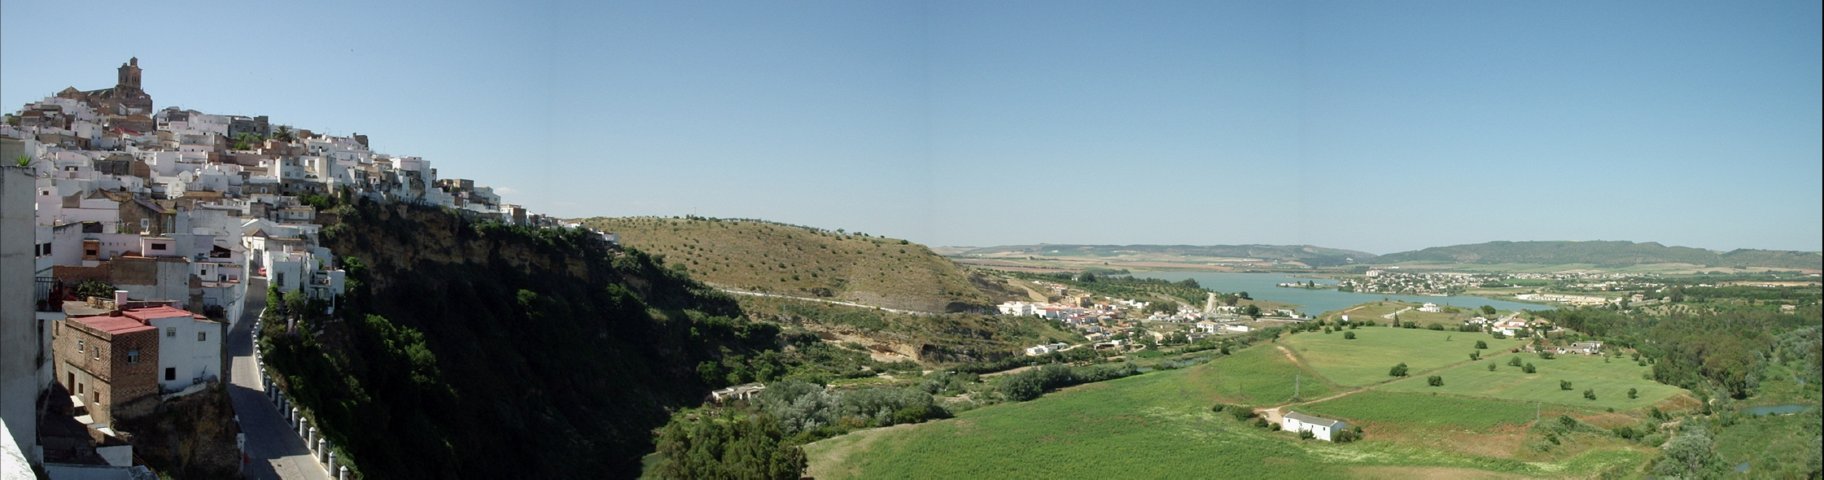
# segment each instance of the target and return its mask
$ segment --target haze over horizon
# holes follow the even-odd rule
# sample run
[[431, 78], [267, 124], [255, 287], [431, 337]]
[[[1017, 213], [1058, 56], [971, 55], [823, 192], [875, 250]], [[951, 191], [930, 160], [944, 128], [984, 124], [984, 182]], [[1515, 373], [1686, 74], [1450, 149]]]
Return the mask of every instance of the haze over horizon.
[[[212, 113], [270, 115], [274, 122], [333, 134], [370, 134], [376, 151], [429, 158], [444, 178], [471, 178], [540, 213], [565, 217], [686, 214], [755, 218], [904, 238], [932, 245], [1089, 244], [1305, 244], [1378, 253], [1499, 240], [1626, 240], [1722, 250], [1745, 248], [1817, 251], [1824, 242], [1824, 46], [1819, 3], [1553, 2], [1524, 3], [1166, 2], [1114, 5], [1050, 2], [717, 4], [566, 3], [458, 4], [432, 9], [344, 2], [302, 9], [278, 4], [7, 3], [0, 7], [0, 108], [9, 113], [68, 86], [90, 89], [112, 86], [115, 66], [137, 55], [156, 108], [176, 105]], [[142, 32], [143, 42], [119, 35], [74, 35], [56, 17], [84, 11], [86, 28]], [[174, 36], [166, 33], [199, 7], [224, 15], [199, 33]]]

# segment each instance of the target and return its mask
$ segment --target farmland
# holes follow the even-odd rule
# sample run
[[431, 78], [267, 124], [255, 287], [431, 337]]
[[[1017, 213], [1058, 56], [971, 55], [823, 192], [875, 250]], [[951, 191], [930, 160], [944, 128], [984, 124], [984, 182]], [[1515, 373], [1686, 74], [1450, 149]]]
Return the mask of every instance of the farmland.
[[[1591, 476], [1603, 471], [1632, 469], [1647, 457], [1628, 449], [1588, 449], [1546, 461], [1512, 459], [1509, 451], [1465, 454], [1459, 449], [1399, 441], [1397, 436], [1349, 444], [1300, 441], [1288, 433], [1258, 429], [1208, 409], [1215, 401], [1268, 403], [1291, 396], [1288, 374], [1312, 374], [1296, 365], [1274, 345], [1266, 343], [1201, 365], [1071, 388], [1029, 402], [1004, 404], [964, 412], [954, 419], [859, 432], [807, 445], [812, 475], [818, 478], [989, 478], [1120, 477], [1165, 478], [1206, 476], [1211, 472], [1244, 470], [1259, 478], [1342, 478], [1381, 475], [1399, 476], [1413, 469], [1455, 477], [1496, 475], [1545, 476]], [[1366, 392], [1331, 400], [1324, 408], [1363, 416], [1436, 407], [1463, 411], [1452, 418], [1498, 426], [1531, 421], [1532, 409], [1510, 401], [1511, 412], [1479, 417], [1472, 412], [1488, 401], [1458, 399], [1456, 405], [1426, 403], [1428, 395]], [[1335, 391], [1319, 378], [1303, 382], [1304, 398]], [[1259, 469], [1261, 464], [1294, 466], [1298, 469]], [[1046, 465], [1042, 472], [1032, 470], [1032, 465]]]
[[1363, 327], [1345, 332], [1355, 332], [1357, 339], [1348, 340], [1343, 333], [1307, 333], [1287, 337], [1280, 342], [1294, 351], [1310, 367], [1339, 385], [1360, 386], [1389, 380], [1389, 368], [1399, 363], [1406, 363], [1413, 374], [1469, 360], [1468, 355], [1477, 340], [1485, 341], [1489, 347], [1482, 355], [1504, 351], [1520, 345], [1522, 341], [1514, 339], [1495, 339], [1487, 333], [1480, 333], [1382, 327]]
[[[1592, 409], [1638, 410], [1646, 408], [1682, 392], [1679, 388], [1648, 380], [1650, 369], [1625, 358], [1605, 360], [1603, 356], [1561, 355], [1548, 361], [1529, 353], [1520, 353], [1521, 358], [1537, 366], [1537, 373], [1529, 374], [1506, 364], [1506, 355], [1454, 367], [1433, 374], [1443, 377], [1444, 385], [1437, 387], [1428, 386], [1425, 378], [1410, 378], [1379, 387], [1382, 391], [1423, 392], [1485, 397], [1526, 402], [1540, 402]], [[1593, 401], [1582, 396], [1586, 389], [1593, 390], [1597, 397]], [[1571, 390], [1560, 388], [1560, 380], [1571, 382]], [[1637, 398], [1630, 399], [1627, 393], [1630, 388], [1637, 389]], [[1491, 372], [1486, 367], [1491, 361], [1499, 366]]]

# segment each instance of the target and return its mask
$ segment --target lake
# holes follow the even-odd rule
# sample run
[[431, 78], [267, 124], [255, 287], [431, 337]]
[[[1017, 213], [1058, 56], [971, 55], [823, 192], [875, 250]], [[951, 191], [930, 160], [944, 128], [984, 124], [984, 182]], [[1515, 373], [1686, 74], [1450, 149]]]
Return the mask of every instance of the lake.
[[[1138, 278], [1154, 278], [1172, 281], [1194, 279], [1204, 288], [1224, 293], [1247, 292], [1254, 299], [1298, 305], [1299, 312], [1311, 314], [1341, 310], [1363, 303], [1384, 300], [1390, 300], [1454, 306], [1467, 309], [1488, 305], [1503, 311], [1524, 310], [1550, 310], [1553, 306], [1493, 299], [1474, 296], [1432, 296], [1342, 292], [1334, 289], [1335, 281], [1326, 279], [1301, 278], [1282, 273], [1197, 272], [1181, 271], [1165, 271], [1143, 272], [1136, 271], [1131, 275]], [[1319, 286], [1331, 285], [1326, 289], [1281, 288], [1279, 283], [1315, 281]]]

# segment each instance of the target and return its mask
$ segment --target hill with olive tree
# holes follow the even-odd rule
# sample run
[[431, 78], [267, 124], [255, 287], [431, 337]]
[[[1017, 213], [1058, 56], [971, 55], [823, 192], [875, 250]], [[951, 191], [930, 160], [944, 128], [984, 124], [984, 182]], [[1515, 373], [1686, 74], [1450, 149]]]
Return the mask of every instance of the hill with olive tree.
[[902, 240], [839, 230], [827, 230], [758, 220], [691, 217], [597, 217], [580, 221], [587, 227], [618, 234], [623, 244], [648, 252], [667, 265], [709, 283], [726, 288], [791, 296], [850, 302], [870, 306], [926, 312], [982, 311], [1010, 294], [1000, 292], [1004, 284], [988, 276], [970, 273], [923, 245]]

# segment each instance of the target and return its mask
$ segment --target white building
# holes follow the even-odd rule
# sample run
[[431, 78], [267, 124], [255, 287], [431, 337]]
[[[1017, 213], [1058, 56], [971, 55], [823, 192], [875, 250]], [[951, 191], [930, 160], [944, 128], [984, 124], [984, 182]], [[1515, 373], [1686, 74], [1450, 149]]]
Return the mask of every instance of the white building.
[[138, 320], [159, 329], [159, 383], [161, 390], [168, 392], [180, 390], [219, 377], [222, 372], [222, 346], [223, 324], [184, 310], [166, 306], [126, 310], [121, 314]]
[[1326, 441], [1334, 441], [1335, 433], [1347, 428], [1346, 422], [1307, 415], [1289, 411], [1282, 418], [1282, 430], [1293, 432], [1311, 432], [1314, 438]]

